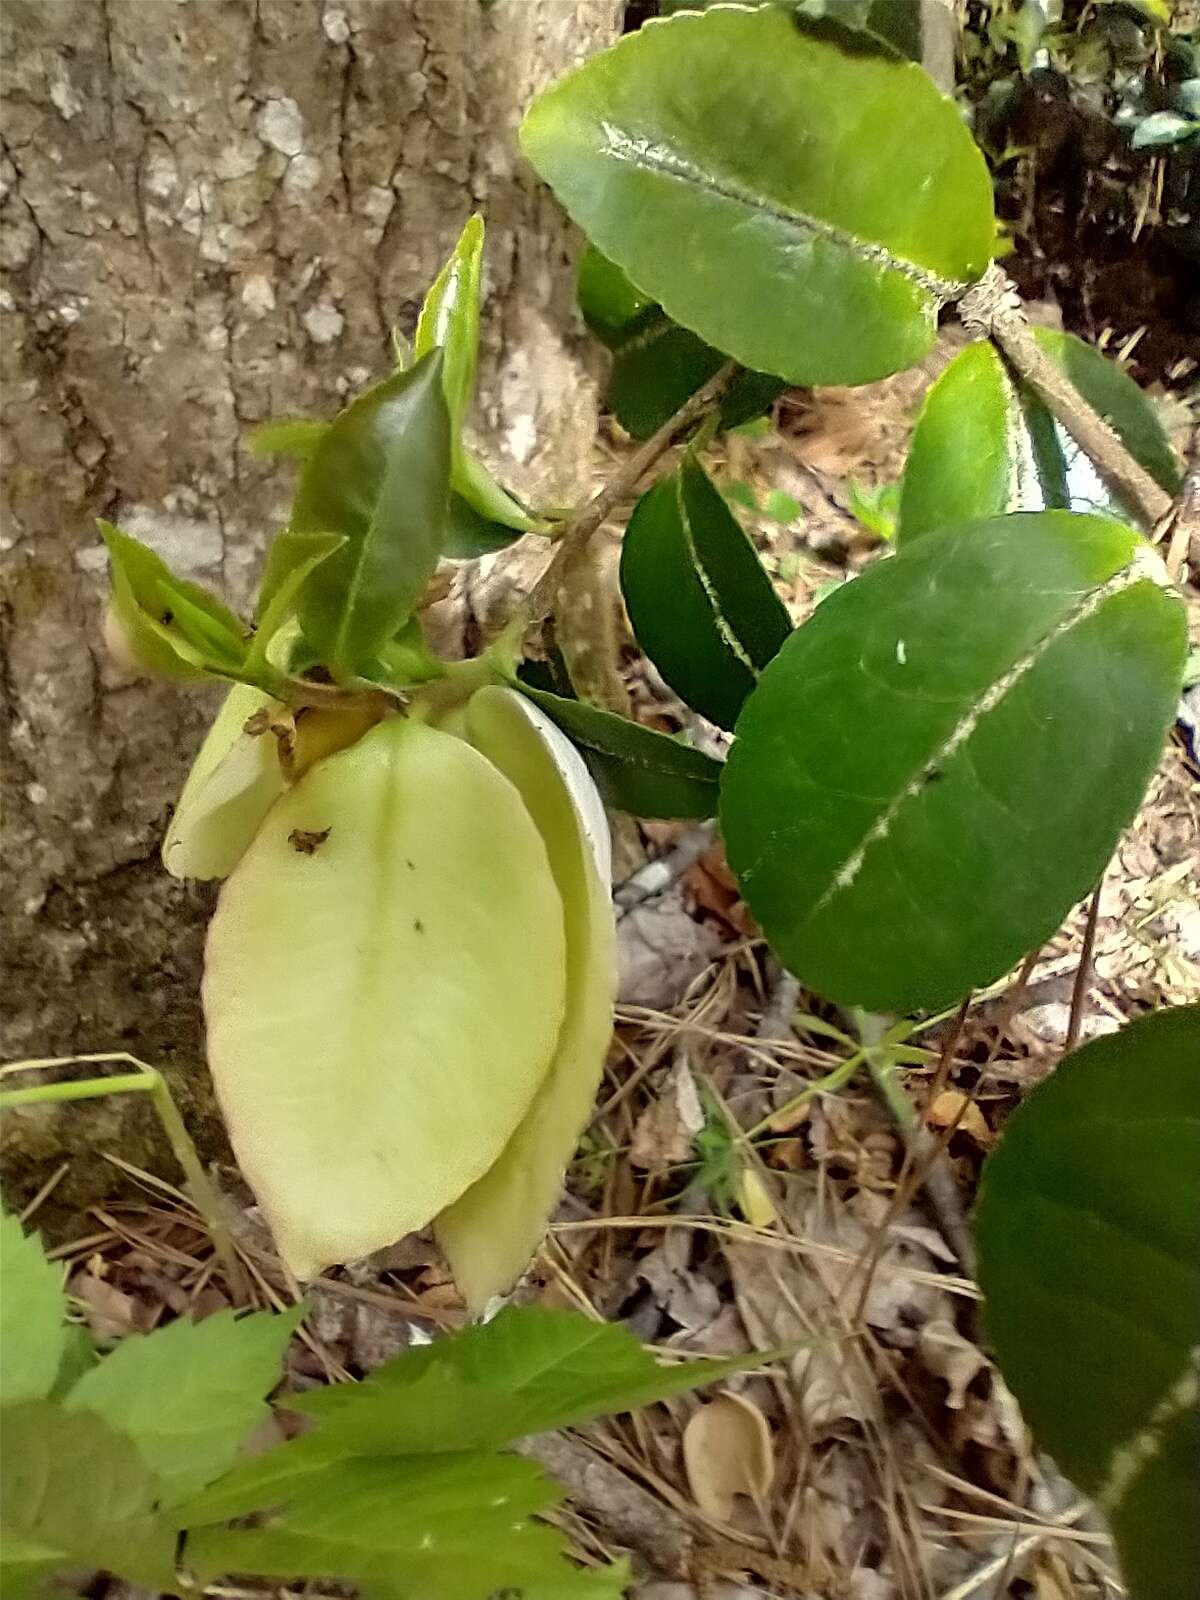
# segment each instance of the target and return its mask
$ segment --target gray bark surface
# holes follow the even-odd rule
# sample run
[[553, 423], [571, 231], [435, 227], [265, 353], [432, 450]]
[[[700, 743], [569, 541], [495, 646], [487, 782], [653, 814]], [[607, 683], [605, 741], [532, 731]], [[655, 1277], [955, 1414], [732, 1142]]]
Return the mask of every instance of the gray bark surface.
[[[131, 678], [104, 655], [100, 624], [105, 565], [93, 521], [103, 515], [157, 547], [175, 567], [245, 605], [266, 543], [286, 510], [290, 472], [247, 453], [246, 430], [271, 415], [331, 414], [346, 394], [386, 369], [390, 326], [411, 330], [421, 295], [472, 209], [486, 213], [489, 275], [479, 417], [482, 452], [505, 482], [548, 503], [571, 503], [585, 488], [596, 398], [574, 360], [569, 228], [519, 159], [515, 126], [537, 87], [616, 34], [621, 4], [613, 0], [212, 0], [4, 0], [0, 175], [5, 486], [3, 527], [4, 959], [0, 1049], [5, 1059], [124, 1048], [163, 1068], [208, 1157], [222, 1150], [203, 1065], [197, 979], [212, 890], [168, 880], [157, 861], [165, 820], [213, 705], [213, 695]], [[4, 1175], [13, 1202], [27, 1198], [65, 1156], [74, 1157], [44, 1221], [71, 1214], [122, 1179], [96, 1151], [172, 1171], [140, 1096], [59, 1112], [13, 1111], [3, 1129]]]

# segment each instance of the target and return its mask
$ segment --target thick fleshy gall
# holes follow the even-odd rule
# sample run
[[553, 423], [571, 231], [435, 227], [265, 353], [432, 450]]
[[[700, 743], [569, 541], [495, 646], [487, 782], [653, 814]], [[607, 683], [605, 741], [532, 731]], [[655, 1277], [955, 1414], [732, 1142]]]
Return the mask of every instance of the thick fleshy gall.
[[360, 1257], [429, 1222], [492, 1166], [527, 1110], [552, 1061], [563, 1018], [565, 982], [563, 907], [541, 836], [515, 786], [464, 740], [402, 717], [391, 717], [346, 750], [317, 764], [273, 809], [224, 889], [209, 932], [203, 993], [210, 1065], [235, 1151], [272, 1227], [281, 1254], [298, 1277], [309, 1278], [327, 1265]]
[[494, 1165], [435, 1221], [435, 1231], [469, 1307], [478, 1313], [494, 1295], [510, 1289], [536, 1249], [561, 1194], [564, 1172], [590, 1114], [611, 1036], [615, 987], [615, 932], [608, 877], [609, 848], [607, 826], [595, 787], [581, 758], [544, 714], [522, 696], [505, 688], [484, 688], [470, 700], [467, 715], [467, 736], [519, 790], [545, 843], [563, 905], [566, 940], [566, 1009], [554, 1057], [529, 1109]]
[[176, 878], [205, 880], [226, 877], [234, 868], [257, 831], [271, 805], [284, 793], [287, 786], [271, 734], [253, 735], [244, 732], [247, 721], [259, 710], [282, 707], [261, 691], [245, 684], [232, 687], [208, 732], [183, 787], [161, 851], [164, 868]]

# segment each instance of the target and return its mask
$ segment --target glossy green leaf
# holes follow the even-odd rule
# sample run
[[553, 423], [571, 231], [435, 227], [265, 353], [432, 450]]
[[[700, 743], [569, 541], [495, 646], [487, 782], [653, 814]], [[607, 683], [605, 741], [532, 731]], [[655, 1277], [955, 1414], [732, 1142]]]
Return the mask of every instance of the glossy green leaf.
[[[903, 481], [897, 538], [901, 545], [935, 528], [979, 520], [1005, 512], [1066, 509], [1136, 520], [1112, 495], [1083, 451], [1028, 387], [1014, 379], [996, 349], [984, 341], [965, 347], [929, 390], [915, 429]], [[1048, 356], [1065, 371], [1082, 395], [1109, 422], [1135, 458], [1172, 494], [1178, 486], [1178, 466], [1151, 402], [1119, 366], [1073, 335], [1035, 328], [1034, 335]]]
[[589, 243], [581, 255], [577, 270], [576, 291], [580, 311], [589, 330], [610, 348], [617, 348], [623, 340], [628, 326], [641, 313], [654, 307], [653, 301], [634, 286], [624, 271]]
[[234, 1149], [292, 1271], [305, 1279], [330, 1263], [355, 1259], [424, 1226], [491, 1166], [526, 1111], [551, 1062], [563, 1014], [565, 979], [563, 910], [541, 837], [514, 787], [462, 739], [401, 716], [391, 716], [341, 752], [319, 761], [274, 805], [224, 887], [208, 934], [203, 992], [209, 1062]]
[[253, 1529], [203, 1529], [188, 1537], [187, 1562], [209, 1579], [230, 1571], [282, 1578], [306, 1577], [348, 1581], [370, 1588], [403, 1580], [402, 1594], [438, 1600], [486, 1600], [504, 1591], [525, 1594], [529, 1586], [567, 1572], [565, 1536], [528, 1518], [557, 1504], [563, 1493], [536, 1464], [514, 1456], [462, 1455], [431, 1459], [359, 1459], [339, 1462], [298, 1485], [289, 1503]]
[[439, 347], [443, 351], [442, 381], [452, 432], [457, 440], [473, 399], [480, 333], [480, 301], [484, 235], [483, 218], [477, 213], [469, 219], [453, 251], [425, 297], [413, 339], [413, 361], [418, 361]]
[[1125, 1576], [1135, 1600], [1190, 1600], [1200, 1588], [1200, 1521], [1194, 1516], [1200, 1486], [1200, 1006], [1157, 1012], [1075, 1051], [1018, 1107], [984, 1170], [977, 1220], [980, 1281], [986, 1296], [986, 1324], [1001, 1370], [1041, 1445], [1104, 1511], [1114, 1530]]
[[[616, 418], [637, 439], [647, 439], [672, 417], [682, 404], [726, 363], [727, 358], [655, 306], [628, 325], [615, 352], [606, 399]], [[763, 413], [785, 387], [782, 379], [760, 372], [741, 372], [718, 405], [718, 416], [723, 427], [738, 426]]]
[[[613, 351], [614, 360], [606, 400], [622, 426], [636, 438], [648, 438], [672, 416], [689, 396], [718, 371], [728, 358], [676, 323], [632, 285], [622, 270], [589, 244], [581, 260], [577, 283], [580, 309], [590, 329]], [[762, 414], [785, 387], [780, 379], [766, 373], [741, 372], [717, 407], [722, 427], [736, 427]]]
[[[1181, 468], [1160, 419], [1149, 398], [1123, 367], [1077, 336], [1057, 330], [1036, 327], [1031, 331], [1044, 352], [1061, 368], [1092, 407], [1112, 426], [1131, 453], [1167, 493], [1176, 494], [1182, 479]], [[1068, 439], [1064, 445], [1077, 453], [1079, 448]]]
[[131, 1335], [82, 1377], [65, 1399], [66, 1408], [97, 1414], [133, 1440], [147, 1465], [157, 1474], [162, 1489], [161, 1504], [172, 1505], [204, 1488], [231, 1464], [244, 1440], [270, 1414], [263, 1397], [278, 1384], [283, 1355], [299, 1316], [255, 1313], [235, 1321], [232, 1311], [222, 1311], [198, 1323], [179, 1319], [145, 1336]]
[[623, 541], [620, 572], [622, 590], [637, 641], [670, 687], [691, 707], [723, 728], [731, 729], [762, 668], [773, 658], [791, 631], [790, 619], [753, 547], [722, 497], [690, 453], [673, 473], [645, 494], [635, 509]]
[[337, 677], [349, 678], [399, 630], [417, 604], [438, 561], [447, 533], [451, 430], [441, 385], [440, 356], [436, 351], [413, 367], [374, 386], [336, 418], [302, 471], [290, 524], [295, 533], [343, 534], [347, 543], [323, 562], [302, 593], [300, 616], [305, 635]]
[[553, 1058], [524, 1117], [492, 1167], [434, 1220], [435, 1234], [470, 1310], [479, 1315], [495, 1295], [507, 1293], [528, 1265], [562, 1196], [565, 1172], [593, 1110], [612, 1034], [616, 979], [615, 929], [611, 895], [611, 850], [607, 818], [584, 762], [564, 734], [527, 698], [509, 687], [489, 686], [477, 691], [466, 707], [466, 736], [519, 791], [543, 840], [563, 907], [566, 948], [565, 1007]]
[[0, 1453], [0, 1579], [9, 1593], [7, 1566], [14, 1565], [13, 1591], [24, 1588], [27, 1582], [65, 1567], [100, 1568], [157, 1590], [174, 1590], [174, 1532], [153, 1513], [159, 1485], [130, 1439], [88, 1412], [71, 1413], [44, 1399], [6, 1407], [3, 1414], [3, 1449]]
[[236, 674], [246, 652], [241, 621], [203, 586], [178, 578], [156, 552], [102, 519], [97, 524], [110, 556], [113, 611], [132, 656], [148, 670], [165, 676], [181, 678]]
[[443, 553], [449, 559], [466, 560], [489, 555], [507, 547], [520, 535], [520, 530], [503, 521], [495, 520], [479, 511], [461, 494], [453, 489], [450, 497], [448, 534]]
[[271, 457], [278, 456], [299, 461], [308, 461], [331, 424], [320, 420], [301, 418], [280, 418], [271, 420], [254, 428], [249, 439], [250, 453], [257, 457]]
[[804, 25], [778, 8], [721, 8], [652, 23], [590, 59], [535, 100], [521, 129], [524, 152], [591, 240], [676, 321], [744, 365], [799, 383], [863, 383], [918, 361], [932, 345], [938, 306], [987, 267], [995, 234], [987, 169], [956, 109], [913, 64], [864, 52], [849, 33]]
[[715, 814], [721, 763], [679, 740], [583, 702], [561, 697], [520, 682], [519, 688], [561, 728], [579, 749], [606, 804], [644, 818], [705, 818]]
[[49, 1395], [56, 1378], [63, 1352], [65, 1304], [61, 1269], [46, 1259], [36, 1232], [26, 1235], [17, 1217], [0, 1212], [0, 1401], [4, 1406]]
[[793, 973], [831, 999], [880, 1011], [936, 1010], [1000, 976], [1049, 934], [1098, 877], [1148, 783], [1176, 705], [1186, 646], [1183, 606], [1161, 581], [1158, 559], [1130, 529], [1095, 518], [1051, 512], [1016, 515], [926, 535], [829, 596], [768, 667], [743, 711], [722, 783], [721, 821], [732, 868], [770, 943]]

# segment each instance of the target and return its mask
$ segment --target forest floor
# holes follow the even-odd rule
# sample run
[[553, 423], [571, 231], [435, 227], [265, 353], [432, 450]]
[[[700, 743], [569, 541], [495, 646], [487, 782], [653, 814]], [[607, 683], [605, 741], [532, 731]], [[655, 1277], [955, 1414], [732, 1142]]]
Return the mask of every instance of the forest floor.
[[[800, 990], [775, 967], [738, 894], [710, 828], [658, 823], [618, 833], [628, 871], [617, 892], [622, 971], [617, 1031], [602, 1090], [554, 1228], [518, 1294], [624, 1322], [663, 1351], [725, 1354], [805, 1343], [801, 1354], [727, 1386], [738, 1400], [682, 1399], [531, 1447], [573, 1490], [564, 1522], [585, 1560], [633, 1550], [645, 1600], [801, 1595], [853, 1600], [1030, 1596], [1045, 1600], [1118, 1593], [1110, 1546], [1092, 1511], [1034, 1450], [986, 1351], [967, 1225], [981, 1166], [1013, 1107], [1056, 1063], [1068, 1039], [1111, 1031], [1146, 1008], [1200, 999], [1200, 920], [1196, 868], [1200, 797], [1184, 748], [1172, 742], [1141, 813], [1106, 873], [1091, 929], [1086, 905], [1020, 969], [952, 1015], [887, 1035], [900, 1050], [861, 1052], [855, 1021]], [[917, 400], [949, 349], [923, 370], [862, 390], [787, 397], [765, 438], [733, 437], [715, 463], [724, 486], [763, 509], [744, 518], [799, 620], [822, 591], [877, 555], [880, 541], [854, 518], [848, 475], [858, 474], [861, 500], [896, 479]], [[94, 1209], [88, 1234], [56, 1252], [71, 1265], [70, 1288], [93, 1331], [109, 1339], [231, 1298], [198, 1218], [178, 1191], [129, 1167], [127, 1199]], [[309, 1286], [312, 1310], [289, 1358], [294, 1385], [367, 1372], [402, 1346], [462, 1324], [464, 1312], [432, 1243], [419, 1236]], [[234, 1173], [218, 1173], [257, 1304], [283, 1306], [296, 1295]], [[640, 715], [665, 727], [688, 726], [688, 716], [628, 649], [627, 685]], [[867, 1019], [877, 1039], [894, 1019]], [[601, 457], [626, 447], [606, 436]]]

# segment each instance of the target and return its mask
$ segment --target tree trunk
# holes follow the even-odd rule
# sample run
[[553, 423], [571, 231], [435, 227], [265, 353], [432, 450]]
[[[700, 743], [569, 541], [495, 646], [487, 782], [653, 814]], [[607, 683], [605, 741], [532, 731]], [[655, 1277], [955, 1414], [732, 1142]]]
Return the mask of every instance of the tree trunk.
[[[569, 503], [583, 491], [596, 400], [573, 360], [569, 229], [519, 159], [515, 126], [535, 90], [618, 30], [617, 0], [5, 0], [3, 12], [3, 424], [7, 442], [4, 606], [6, 969], [0, 1049], [6, 1058], [123, 1049], [164, 1068], [206, 1155], [220, 1151], [204, 1069], [197, 993], [203, 928], [214, 895], [167, 879], [157, 856], [169, 810], [213, 705], [213, 695], [132, 679], [103, 655], [99, 627], [106, 568], [93, 520], [104, 515], [158, 548], [174, 565], [245, 605], [267, 540], [286, 512], [290, 473], [247, 453], [246, 429], [271, 415], [332, 414], [345, 395], [387, 369], [391, 325], [411, 331], [420, 297], [473, 208], [486, 214], [488, 286], [479, 414], [483, 454], [505, 482], [546, 502]], [[96, 1198], [120, 1175], [84, 1153], [107, 1147], [140, 1164], [171, 1169], [139, 1095], [60, 1113], [22, 1110], [5, 1118], [4, 1167], [14, 1200], [26, 1198], [63, 1157], [78, 1154], [52, 1197], [60, 1217]]]

